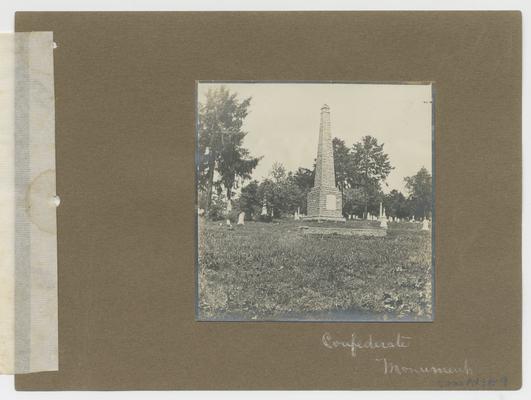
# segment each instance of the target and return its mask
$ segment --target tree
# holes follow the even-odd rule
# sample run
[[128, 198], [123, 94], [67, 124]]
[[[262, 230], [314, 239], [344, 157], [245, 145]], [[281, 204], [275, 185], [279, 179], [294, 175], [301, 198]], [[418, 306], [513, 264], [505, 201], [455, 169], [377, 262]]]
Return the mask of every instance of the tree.
[[277, 183], [284, 181], [286, 179], [287, 173], [285, 168], [282, 163], [276, 162], [273, 165], [271, 170], [269, 174], [272, 179]]
[[343, 211], [343, 215], [347, 216], [354, 215], [358, 216], [362, 216], [364, 211], [364, 207], [366, 203], [365, 198], [366, 196], [364, 191], [360, 188], [346, 188], [344, 194]]
[[246, 186], [242, 187], [241, 193], [239, 199], [239, 209], [246, 213], [246, 218], [255, 218], [261, 212], [262, 206], [262, 200], [259, 195], [259, 185], [258, 181], [254, 180], [249, 182]]
[[[213, 183], [216, 184], [214, 185], [225, 188], [227, 200], [231, 201], [233, 195], [232, 191], [237, 185], [237, 179], [240, 178], [242, 180], [251, 179], [251, 173], [257, 165], [260, 159], [261, 158], [251, 158], [248, 150], [235, 143], [229, 143], [224, 146], [218, 164], [218, 171], [221, 178]], [[236, 138], [236, 135], [231, 135], [227, 141], [230, 142], [231, 139]], [[240, 141], [242, 139], [236, 139]]]
[[352, 165], [352, 158], [350, 153], [350, 149], [346, 146], [344, 141], [338, 138], [334, 138], [332, 141], [333, 150], [334, 162], [335, 177], [336, 185], [343, 194], [344, 190], [348, 186], [349, 177], [353, 169], [351, 163]]
[[306, 202], [306, 198], [307, 192], [303, 192], [299, 187], [296, 182], [294, 175], [290, 172], [287, 176], [285, 180], [281, 185], [284, 204], [282, 211], [285, 214], [294, 214], [301, 206], [303, 202]]
[[[213, 186], [217, 186], [218, 192], [224, 189], [228, 202], [232, 197], [232, 191], [238, 180], [250, 179], [251, 173], [261, 158], [251, 157], [249, 151], [243, 147], [243, 140], [248, 133], [242, 130], [243, 122], [248, 113], [251, 97], [242, 101], [238, 100], [236, 93], [231, 93], [223, 86], [215, 90], [210, 89], [206, 95], [206, 102], [199, 105], [198, 132], [198, 150], [199, 154], [198, 181], [200, 188], [206, 192], [206, 204], [207, 208], [211, 206]], [[219, 179], [215, 180], [215, 172], [219, 175]]]
[[410, 211], [408, 202], [405, 196], [400, 192], [394, 189], [390, 193], [385, 195], [383, 200], [383, 204], [385, 208], [388, 217], [399, 218], [405, 218], [410, 216]]
[[315, 170], [306, 169], [308, 168], [299, 167], [293, 175], [293, 178], [298, 187], [302, 190], [309, 189], [313, 188], [315, 176]]
[[276, 218], [280, 218], [284, 215], [294, 213], [300, 206], [303, 193], [297, 185], [295, 175], [291, 173], [287, 173], [283, 165], [279, 163], [275, 163], [267, 178], [260, 184], [259, 191], [259, 198], [265, 201], [271, 217]]
[[413, 215], [417, 218], [431, 218], [432, 196], [432, 177], [426, 168], [422, 167], [414, 176], [404, 178], [409, 195], [408, 199], [411, 204]]
[[393, 168], [390, 163], [388, 155], [383, 150], [384, 144], [378, 144], [377, 139], [368, 135], [363, 137], [361, 141], [354, 144], [351, 151], [353, 168], [349, 176], [349, 184], [353, 187], [362, 189], [365, 195], [363, 217], [366, 218], [370, 200], [377, 194], [381, 192], [381, 185], [385, 180]]
[[300, 192], [299, 206], [303, 214], [307, 214], [307, 195], [312, 188], [313, 188], [315, 175], [315, 168], [312, 170], [305, 168], [300, 167], [293, 175], [293, 180], [295, 184], [298, 188]]

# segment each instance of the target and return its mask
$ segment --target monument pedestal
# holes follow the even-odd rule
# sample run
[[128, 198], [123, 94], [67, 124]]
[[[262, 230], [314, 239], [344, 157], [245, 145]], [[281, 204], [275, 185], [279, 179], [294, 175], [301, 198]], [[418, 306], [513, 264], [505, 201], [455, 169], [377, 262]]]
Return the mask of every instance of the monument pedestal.
[[342, 196], [340, 191], [336, 188], [319, 186], [312, 188], [307, 197], [307, 215], [303, 220], [320, 221], [328, 221], [345, 222], [346, 220], [343, 216], [341, 211], [342, 209]]

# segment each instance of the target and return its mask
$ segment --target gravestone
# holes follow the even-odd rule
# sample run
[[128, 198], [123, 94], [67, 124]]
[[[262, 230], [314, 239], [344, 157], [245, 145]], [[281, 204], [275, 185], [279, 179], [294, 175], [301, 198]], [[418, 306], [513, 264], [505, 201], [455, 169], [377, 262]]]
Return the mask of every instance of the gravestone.
[[244, 225], [245, 213], [246, 212], [240, 212], [240, 214], [238, 216], [238, 220], [237, 224], [240, 225]]
[[425, 231], [429, 231], [429, 223], [427, 219], [424, 219], [422, 223], [422, 230]]
[[341, 193], [335, 184], [334, 158], [333, 154], [331, 130], [330, 119], [330, 107], [326, 104], [321, 108], [319, 138], [316, 163], [316, 169], [314, 182], [314, 186], [307, 195], [307, 213], [306, 220], [329, 221], [346, 221], [342, 214], [342, 197]]

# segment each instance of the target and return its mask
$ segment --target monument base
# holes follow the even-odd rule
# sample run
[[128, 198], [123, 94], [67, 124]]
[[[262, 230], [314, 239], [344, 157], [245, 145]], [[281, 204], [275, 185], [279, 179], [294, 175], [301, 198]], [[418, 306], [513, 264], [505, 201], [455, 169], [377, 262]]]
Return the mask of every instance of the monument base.
[[334, 186], [318, 186], [311, 189], [307, 196], [307, 208], [308, 210], [307, 215], [303, 220], [312, 221], [328, 221], [345, 222], [346, 220], [342, 214], [342, 196], [340, 191]]
[[346, 222], [346, 219], [342, 217], [332, 216], [324, 216], [320, 215], [322, 216], [306, 216], [302, 218], [302, 220], [307, 221], [311, 221], [322, 222], [326, 221], [339, 222]]
[[387, 236], [387, 229], [374, 227], [375, 228], [350, 228], [336, 227], [338, 228], [328, 227], [302, 226], [301, 229], [303, 234], [316, 235], [314, 234], [323, 235], [334, 235], [357, 236], [362, 236], [383, 237]]

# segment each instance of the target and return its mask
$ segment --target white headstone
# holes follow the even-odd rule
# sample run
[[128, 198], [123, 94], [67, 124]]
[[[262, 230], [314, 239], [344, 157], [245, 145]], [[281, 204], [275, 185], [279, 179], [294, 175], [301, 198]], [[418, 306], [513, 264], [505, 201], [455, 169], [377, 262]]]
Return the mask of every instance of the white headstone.
[[387, 220], [384, 218], [383, 217], [380, 221], [380, 227], [386, 229], [388, 228]]
[[261, 214], [263, 216], [267, 215], [267, 209], [265, 201], [264, 201]]
[[422, 230], [425, 231], [429, 231], [429, 223], [427, 219], [424, 219], [422, 223]]
[[382, 207], [382, 203], [380, 203], [380, 213], [379, 220], [385, 220], [387, 222], [388, 219], [387, 219], [385, 207]]
[[238, 216], [238, 220], [237, 224], [240, 225], [244, 225], [245, 217], [245, 212], [240, 212], [240, 214]]

